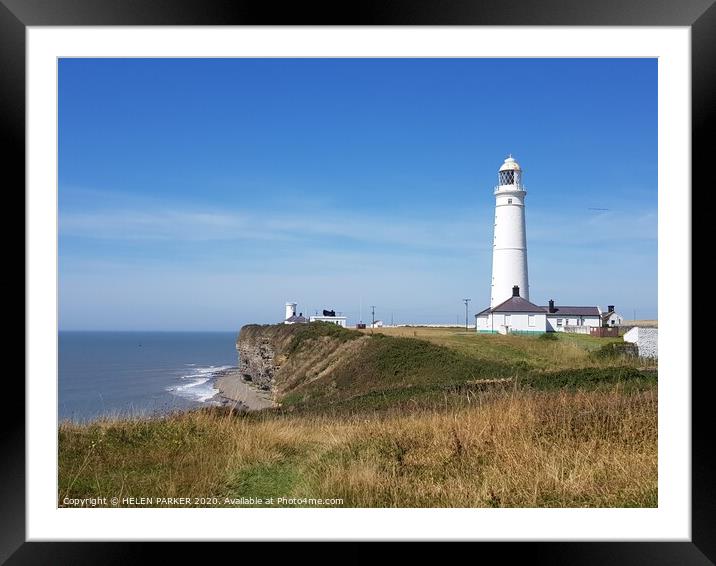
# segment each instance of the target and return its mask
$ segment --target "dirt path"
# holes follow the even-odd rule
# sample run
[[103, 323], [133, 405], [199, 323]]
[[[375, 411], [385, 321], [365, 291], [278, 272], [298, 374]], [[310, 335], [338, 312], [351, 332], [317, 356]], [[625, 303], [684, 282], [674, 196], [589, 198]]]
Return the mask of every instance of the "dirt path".
[[217, 377], [216, 386], [219, 390], [221, 396], [230, 401], [238, 402], [245, 406], [248, 410], [258, 410], [274, 406], [271, 396], [269, 392], [260, 390], [250, 383], [244, 381], [241, 374], [238, 369], [231, 369]]

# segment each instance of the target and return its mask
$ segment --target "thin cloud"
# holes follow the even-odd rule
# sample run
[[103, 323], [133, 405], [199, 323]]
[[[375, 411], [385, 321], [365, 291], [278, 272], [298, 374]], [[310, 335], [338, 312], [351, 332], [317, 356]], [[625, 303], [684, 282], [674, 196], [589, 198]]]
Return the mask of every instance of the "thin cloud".
[[426, 219], [411, 219], [387, 217], [332, 210], [313, 211], [309, 214], [272, 213], [265, 211], [250, 211], [232, 212], [168, 210], [152, 212], [140, 210], [125, 209], [121, 210], [97, 210], [89, 212], [61, 212], [59, 228], [62, 236], [107, 240], [188, 241], [221, 241], [244, 240], [279, 241], [310, 241], [311, 245], [329, 244], [341, 240], [377, 245], [415, 247], [431, 249], [472, 249], [489, 247], [489, 235], [483, 226], [486, 237], [474, 238], [481, 226], [467, 220], [455, 221], [440, 218]]

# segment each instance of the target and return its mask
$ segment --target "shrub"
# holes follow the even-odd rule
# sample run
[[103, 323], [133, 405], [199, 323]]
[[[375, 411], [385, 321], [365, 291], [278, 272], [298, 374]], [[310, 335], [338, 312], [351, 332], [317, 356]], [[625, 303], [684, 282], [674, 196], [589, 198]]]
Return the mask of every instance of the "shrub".
[[307, 324], [295, 325], [294, 336], [287, 353], [291, 354], [299, 350], [307, 341], [324, 337], [329, 337], [337, 340], [341, 343], [351, 340], [358, 339], [364, 335], [360, 332], [355, 330], [347, 329], [331, 323], [320, 321]]
[[554, 332], [545, 332], [538, 337], [539, 340], [548, 341], [557, 341], [558, 337], [556, 333]]
[[600, 359], [609, 358], [614, 358], [627, 356], [632, 357], [638, 356], [638, 350], [637, 345], [629, 342], [612, 342], [604, 345], [594, 352], [593, 351], [593, 356]]
[[657, 382], [657, 376], [655, 372], [643, 372], [628, 366], [623, 367], [589, 368], [570, 369], [553, 372], [546, 372], [539, 374], [535, 374], [526, 381], [531, 388], [543, 390], [563, 389], [592, 389], [596, 387], [618, 383], [628, 384], [635, 389], [642, 389], [651, 387]]

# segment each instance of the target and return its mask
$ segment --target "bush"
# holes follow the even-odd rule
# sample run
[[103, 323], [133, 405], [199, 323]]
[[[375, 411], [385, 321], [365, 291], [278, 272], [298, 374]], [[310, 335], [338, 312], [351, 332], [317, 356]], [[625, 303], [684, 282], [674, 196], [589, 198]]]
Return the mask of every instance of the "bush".
[[631, 385], [636, 389], [648, 388], [654, 385], [657, 380], [656, 372], [643, 372], [631, 367], [625, 366], [623, 367], [591, 368], [571, 369], [535, 374], [526, 381], [531, 388], [542, 390], [564, 389], [592, 389], [599, 386], [620, 383]]
[[601, 359], [608, 358], [615, 358], [627, 356], [632, 357], [638, 356], [638, 349], [636, 344], [628, 342], [612, 342], [604, 345], [594, 352], [593, 351], [593, 356]]
[[287, 351], [288, 355], [296, 352], [308, 341], [324, 337], [328, 337], [337, 340], [341, 343], [360, 338], [364, 335], [359, 331], [348, 329], [328, 322], [318, 321], [307, 324], [296, 325], [292, 330], [295, 332], [290, 346]]
[[556, 333], [554, 332], [545, 332], [538, 337], [539, 340], [548, 341], [557, 341], [558, 337]]

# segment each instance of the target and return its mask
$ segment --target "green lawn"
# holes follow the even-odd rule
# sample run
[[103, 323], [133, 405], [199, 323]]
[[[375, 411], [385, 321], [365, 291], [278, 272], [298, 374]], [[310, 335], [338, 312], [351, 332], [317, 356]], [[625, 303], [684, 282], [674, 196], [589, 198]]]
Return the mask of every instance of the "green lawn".
[[[602, 338], [579, 334], [553, 333], [558, 339], [553, 341], [540, 340], [539, 336], [519, 335], [481, 334], [459, 328], [398, 327], [400, 328], [383, 328], [374, 330], [385, 335], [416, 338], [424, 340], [459, 351], [471, 357], [483, 360], [509, 364], [523, 362], [533, 369], [552, 370], [580, 367], [600, 367], [606, 364], [589, 355], [604, 345], [614, 342], [622, 342], [622, 338]], [[626, 364], [639, 365], [639, 360], [630, 360]]]

